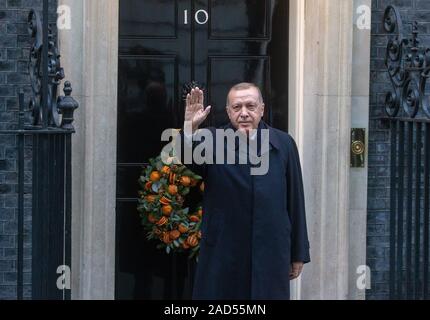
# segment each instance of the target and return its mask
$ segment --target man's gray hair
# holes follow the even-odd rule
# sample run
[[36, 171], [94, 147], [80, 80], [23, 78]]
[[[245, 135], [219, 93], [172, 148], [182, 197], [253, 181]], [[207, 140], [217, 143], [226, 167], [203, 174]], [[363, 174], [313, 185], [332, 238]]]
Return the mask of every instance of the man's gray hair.
[[265, 102], [263, 101], [263, 97], [260, 88], [256, 84], [252, 83], [243, 82], [235, 85], [229, 90], [227, 97], [226, 106], [229, 106], [230, 102], [229, 101], [229, 96], [232, 91], [246, 90], [252, 88], [258, 89], [257, 90], [259, 94], [259, 102], [261, 103]]

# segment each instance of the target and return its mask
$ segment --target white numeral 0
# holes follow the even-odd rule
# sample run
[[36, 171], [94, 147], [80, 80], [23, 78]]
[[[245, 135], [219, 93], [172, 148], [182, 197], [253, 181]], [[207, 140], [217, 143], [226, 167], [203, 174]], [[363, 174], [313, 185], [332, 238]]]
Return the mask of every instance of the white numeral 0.
[[[197, 24], [203, 25], [207, 23], [209, 19], [209, 16], [207, 11], [203, 9], [200, 10], [199, 10], [195, 13], [195, 17], [194, 17]], [[187, 25], [188, 23], [188, 10], [184, 10], [184, 24]], [[200, 20], [200, 18], [199, 18], [201, 13], [203, 13], [204, 17], [204, 20]]]
[[[202, 9], [200, 10], [198, 10], [195, 14], [195, 20], [198, 24], [202, 25], [207, 23], [209, 19], [209, 16], [207, 11]], [[204, 21], [200, 21], [199, 18], [199, 14], [202, 13], [203, 13], [205, 17], [205, 20]]]

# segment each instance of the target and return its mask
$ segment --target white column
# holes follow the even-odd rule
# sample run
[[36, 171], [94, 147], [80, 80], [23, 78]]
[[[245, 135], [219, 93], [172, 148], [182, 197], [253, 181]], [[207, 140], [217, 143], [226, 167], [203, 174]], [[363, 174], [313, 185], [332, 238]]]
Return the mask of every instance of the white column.
[[[289, 97], [288, 115], [289, 123], [289, 132], [294, 138], [297, 144], [302, 159], [303, 157], [303, 113], [304, 91], [304, 71], [305, 21], [305, 2], [301, 0], [290, 0], [289, 17], [289, 89], [288, 87]], [[296, 300], [301, 299], [301, 277], [291, 282], [291, 299]], [[305, 185], [305, 191], [308, 191]]]
[[[351, 124], [353, 128], [362, 128], [366, 129], [366, 140], [368, 140], [369, 126], [369, 94], [370, 72], [370, 44], [371, 34], [370, 30], [371, 18], [371, 0], [354, 0], [353, 56], [352, 69], [352, 87]], [[366, 265], [367, 206], [367, 183], [368, 175], [367, 154], [365, 168], [350, 168], [350, 195], [349, 214], [350, 218], [349, 229], [349, 240], [350, 244], [349, 249], [349, 288], [348, 299], [365, 299], [365, 288], [357, 287], [357, 267]]]
[[73, 95], [80, 104], [74, 123], [76, 130], [72, 145], [72, 267], [72, 299], [113, 299], [115, 286], [115, 228], [116, 164], [117, 98], [118, 29], [118, 14], [119, 4], [118, 0], [60, 0], [59, 5], [67, 5], [71, 8], [72, 30], [60, 30], [59, 34], [62, 62], [67, 78], [71, 81], [74, 89]]
[[291, 48], [290, 63], [290, 131], [298, 143], [303, 166], [308, 226], [310, 241], [312, 262], [306, 266], [300, 282], [293, 286], [292, 298], [311, 299], [348, 299], [349, 273], [349, 250], [350, 246], [349, 229], [349, 180], [350, 176], [349, 155], [351, 120], [352, 53], [353, 43], [353, 0], [292, 0], [290, 9], [292, 20], [290, 43]]

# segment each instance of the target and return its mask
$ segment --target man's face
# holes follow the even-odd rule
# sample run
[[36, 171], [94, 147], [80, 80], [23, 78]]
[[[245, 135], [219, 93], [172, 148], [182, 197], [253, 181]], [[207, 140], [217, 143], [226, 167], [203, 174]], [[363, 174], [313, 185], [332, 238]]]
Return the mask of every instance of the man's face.
[[229, 105], [226, 107], [228, 115], [233, 127], [245, 134], [246, 134], [253, 129], [257, 129], [260, 121], [264, 114], [264, 105], [260, 99], [259, 93], [257, 89], [252, 87], [252, 88], [241, 90], [232, 90], [229, 94]]

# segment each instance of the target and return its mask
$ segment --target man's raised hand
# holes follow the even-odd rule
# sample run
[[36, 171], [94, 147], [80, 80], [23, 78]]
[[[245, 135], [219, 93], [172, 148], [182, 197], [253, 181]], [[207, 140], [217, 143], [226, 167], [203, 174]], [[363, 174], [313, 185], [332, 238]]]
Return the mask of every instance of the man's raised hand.
[[199, 126], [205, 121], [211, 110], [211, 106], [204, 108], [204, 96], [203, 91], [197, 87], [192, 89], [190, 93], [187, 96], [186, 100], [185, 121], [185, 125], [192, 125], [193, 132], [198, 129]]

